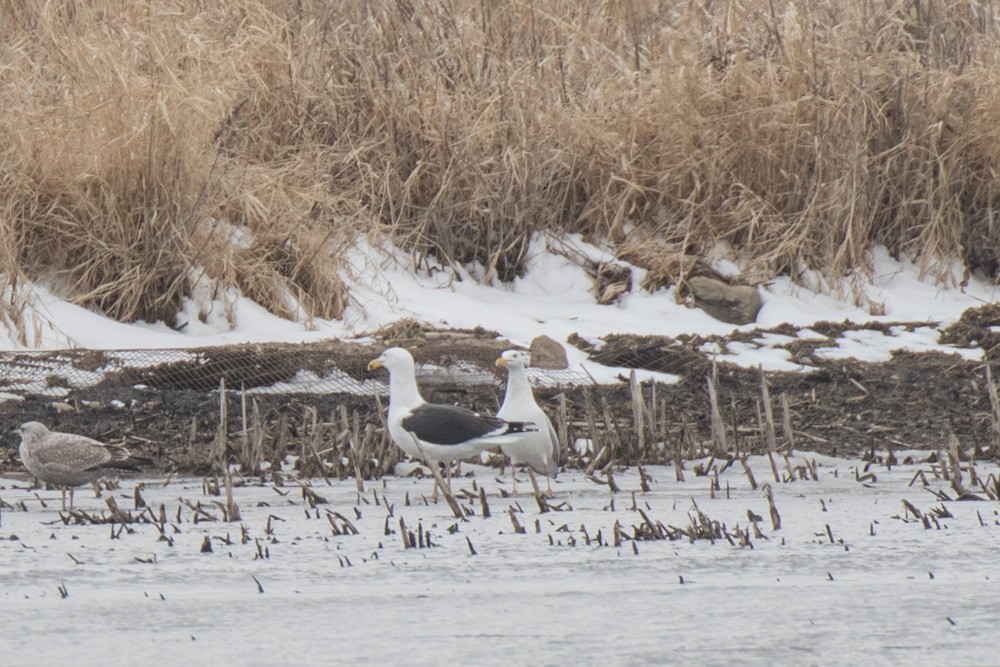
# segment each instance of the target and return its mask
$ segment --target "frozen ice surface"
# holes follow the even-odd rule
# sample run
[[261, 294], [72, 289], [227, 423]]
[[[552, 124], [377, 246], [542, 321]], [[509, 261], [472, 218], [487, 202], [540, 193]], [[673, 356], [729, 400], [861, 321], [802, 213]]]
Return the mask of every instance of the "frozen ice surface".
[[[820, 481], [774, 482], [766, 458], [750, 458], [756, 481], [772, 486], [782, 528], [773, 530], [763, 490], [752, 490], [738, 462], [720, 475], [720, 489], [710, 496], [710, 477], [696, 476], [689, 462], [684, 483], [675, 480], [673, 468], [650, 467], [651, 490], [644, 494], [635, 468], [616, 472], [617, 494], [574, 471], [563, 473], [554, 485], [561, 510], [541, 513], [533, 497], [501, 498], [510, 481], [491, 468], [464, 466], [475, 476], [456, 479], [455, 490], [485, 487], [492, 517], [483, 519], [478, 501], [462, 500], [476, 514], [458, 522], [444, 503], [424, 504], [430, 480], [400, 476], [367, 483], [360, 497], [352, 480], [307, 483], [330, 503], [310, 508], [297, 484], [237, 487], [234, 493], [243, 517], [239, 523], [194, 521], [181, 497], [220, 517], [219, 497], [203, 495], [201, 480], [145, 480], [142, 495], [156, 514], [165, 505], [167, 542], [155, 525], [63, 525], [56, 492], [28, 490], [24, 482], [0, 478], [0, 612], [4, 665], [77, 664], [501, 664], [721, 665], [734, 664], [980, 664], [993, 662], [1000, 563], [997, 559], [998, 503], [944, 501], [910, 479], [922, 468], [933, 490], [955, 494], [926, 464], [870, 467], [876, 480], [855, 481], [863, 462], [805, 454], [791, 458], [792, 468], [815, 459]], [[638, 509], [665, 526], [688, 527], [694, 505], [731, 532], [748, 527], [747, 509], [764, 518], [750, 549], [721, 540], [637, 541], [611, 545], [616, 521], [627, 539], [643, 520]], [[401, 517], [410, 531], [428, 531], [433, 547], [404, 549], [400, 531]], [[325, 510], [339, 512], [357, 528], [358, 535], [334, 535]], [[941, 507], [955, 516], [922, 522], [904, 509], [904, 498], [926, 515]], [[81, 489], [76, 502], [88, 512], [108, 512], [104, 501]], [[124, 480], [115, 495], [121, 508], [132, 508], [133, 480]], [[514, 533], [509, 507], [526, 532]], [[207, 535], [214, 550], [200, 553]], [[979, 466], [980, 479], [997, 471]]]

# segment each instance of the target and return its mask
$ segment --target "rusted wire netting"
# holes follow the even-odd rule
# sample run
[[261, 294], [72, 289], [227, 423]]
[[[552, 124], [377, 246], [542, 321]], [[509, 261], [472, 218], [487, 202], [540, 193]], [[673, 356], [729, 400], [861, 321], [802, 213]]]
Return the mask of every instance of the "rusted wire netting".
[[[0, 400], [18, 399], [28, 395], [62, 397], [72, 391], [103, 384], [164, 390], [214, 391], [224, 382], [227, 389], [255, 394], [321, 394], [386, 395], [385, 373], [371, 373], [366, 370], [367, 362], [378, 354], [378, 347], [344, 344], [333, 346], [324, 344], [302, 345], [273, 344], [269, 345], [244, 345], [182, 350], [75, 350], [12, 352], [0, 354]], [[504, 377], [491, 365], [497, 353], [490, 352], [463, 359], [454, 354], [423, 360], [418, 365], [418, 380], [425, 385], [493, 385], [502, 383]], [[576, 384], [587, 379], [578, 371], [533, 369], [535, 384], [550, 386]]]

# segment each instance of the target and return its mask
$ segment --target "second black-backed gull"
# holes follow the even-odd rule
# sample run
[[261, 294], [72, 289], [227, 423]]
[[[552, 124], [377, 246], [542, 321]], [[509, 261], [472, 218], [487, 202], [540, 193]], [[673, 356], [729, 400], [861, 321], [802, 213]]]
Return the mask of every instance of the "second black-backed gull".
[[527, 465], [529, 470], [552, 478], [558, 470], [559, 454], [559, 442], [558, 437], [549, 418], [536, 402], [526, 371], [530, 353], [517, 350], [506, 350], [496, 362], [497, 366], [506, 368], [509, 376], [503, 403], [496, 415], [502, 419], [532, 422], [538, 426], [537, 430], [523, 433], [509, 442], [501, 445], [501, 449], [511, 460], [513, 480], [515, 465]]

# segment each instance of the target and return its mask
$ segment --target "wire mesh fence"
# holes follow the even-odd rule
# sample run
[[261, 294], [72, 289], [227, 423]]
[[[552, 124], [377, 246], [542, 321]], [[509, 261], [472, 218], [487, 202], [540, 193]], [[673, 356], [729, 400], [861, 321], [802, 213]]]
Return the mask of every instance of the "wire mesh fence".
[[[599, 386], [583, 371], [531, 369], [538, 401], [558, 427], [565, 464], [588, 467], [605, 450], [602, 466], [670, 462], [706, 452], [765, 452], [773, 430], [780, 446], [795, 446], [828, 453], [881, 449], [937, 448], [954, 434], [962, 444], [983, 451], [999, 451], [993, 437], [1000, 415], [991, 409], [981, 361], [965, 361], [953, 355], [897, 353], [885, 364], [826, 358], [816, 352], [843, 332], [779, 344], [803, 367], [799, 372], [767, 373], [721, 361], [713, 372], [712, 358], [736, 346], [765, 346], [756, 333], [723, 341], [658, 337], [612, 336], [588, 353], [593, 361], [621, 369], [623, 382]], [[17, 352], [0, 355], [0, 429], [4, 432], [32, 418], [56, 428], [144, 448], [168, 462], [166, 468], [203, 473], [237, 461], [246, 471], [263, 462], [277, 470], [293, 457], [300, 472], [338, 476], [380, 476], [402, 456], [385, 434], [386, 375], [365, 370], [383, 345], [332, 343], [301, 345], [246, 345], [190, 350], [148, 350]], [[503, 395], [504, 373], [493, 364], [506, 344], [492, 339], [443, 337], [405, 343], [417, 359], [418, 380], [428, 400], [460, 404], [484, 412], [495, 412]], [[662, 373], [642, 383], [628, 376], [630, 368]], [[715, 399], [711, 401], [707, 378], [715, 376]], [[765, 427], [768, 401], [775, 425]]]
[[[9, 446], [18, 441], [10, 431], [25, 421], [39, 420], [52, 428], [128, 445], [156, 459], [164, 469], [206, 474], [236, 464], [244, 471], [293, 469], [295, 474], [376, 477], [390, 469], [402, 456], [387, 438], [383, 421], [388, 391], [386, 371], [367, 371], [368, 362], [379, 354], [385, 345], [332, 342], [315, 344], [240, 345], [184, 350], [73, 350], [0, 353], [0, 431]], [[495, 412], [503, 395], [505, 372], [494, 365], [497, 357], [510, 344], [492, 339], [457, 336], [431, 337], [404, 343], [417, 357], [417, 377], [427, 400], [458, 403], [483, 412]], [[586, 374], [570, 370], [531, 369], [529, 374], [537, 388], [552, 391], [590, 381]], [[12, 449], [0, 452], [0, 469], [20, 469]]]
[[[170, 349], [24, 351], [0, 353], [0, 403], [33, 395], [57, 398], [85, 388], [97, 386], [147, 387], [159, 391], [216, 391], [224, 381], [226, 389], [261, 395], [321, 394], [370, 396], [387, 394], [386, 374], [367, 372], [367, 362], [379, 354], [384, 345], [331, 342], [320, 343], [234, 345], [184, 350]], [[784, 354], [796, 372], [783, 374], [782, 385], [809, 388], [817, 382], [816, 377], [854, 362], [824, 356], [851, 323], [813, 327], [810, 337], [796, 336], [797, 330], [737, 333], [725, 339], [686, 337], [616, 335], [606, 336], [598, 347], [572, 335], [570, 342], [587, 351], [592, 362], [623, 369], [620, 380], [627, 380], [630, 368], [667, 374], [659, 380], [703, 383], [715, 358], [726, 360], [726, 352], [767, 350]], [[493, 365], [505, 343], [476, 335], [440, 333], [406, 345], [416, 354], [418, 383], [428, 387], [501, 386], [506, 374]], [[536, 387], [554, 388], [593, 384], [593, 379], [578, 367], [563, 369], [529, 368], [529, 375]], [[890, 333], [901, 325], [871, 324], [872, 334]]]
[[[242, 345], [183, 350], [158, 349], [142, 350], [73, 350], [0, 353], [0, 401], [19, 400], [29, 395], [63, 397], [77, 390], [99, 385], [140, 386], [162, 391], [183, 390], [207, 392], [218, 390], [222, 382], [229, 391], [244, 391], [254, 394], [316, 394], [387, 395], [385, 376], [366, 371], [367, 362], [379, 353], [375, 346], [313, 344], [309, 345]], [[464, 359], [450, 355], [418, 364], [417, 372], [420, 383], [431, 386], [498, 385], [504, 378], [492, 366], [493, 356], [480, 354], [478, 358]], [[537, 386], [573, 385], [587, 379], [582, 373], [570, 370], [531, 369], [531, 377]]]

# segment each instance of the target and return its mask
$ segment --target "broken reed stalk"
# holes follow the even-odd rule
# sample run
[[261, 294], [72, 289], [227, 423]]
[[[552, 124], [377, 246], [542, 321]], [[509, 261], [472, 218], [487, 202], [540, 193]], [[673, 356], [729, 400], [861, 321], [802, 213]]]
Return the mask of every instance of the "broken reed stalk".
[[234, 499], [233, 492], [233, 488], [232, 475], [227, 466], [224, 472], [225, 496], [225, 514], [224, 519], [229, 522], [240, 521], [242, 517], [238, 506]]
[[1000, 499], [1000, 479], [992, 473], [990, 473], [985, 481], [980, 480], [980, 485], [987, 497], [992, 500], [996, 500]]
[[399, 531], [403, 544], [403, 548], [406, 549], [412, 548], [415, 546], [412, 542], [412, 533], [407, 528], [404, 517], [400, 517], [399, 522]]
[[251, 420], [250, 451], [246, 462], [248, 471], [260, 471], [262, 463], [266, 461], [264, 442], [267, 435], [260, 411], [259, 404], [255, 397], [251, 402]]
[[937, 450], [937, 456], [938, 460], [936, 465], [932, 466], [932, 470], [935, 472], [935, 476], [939, 475], [946, 481], [950, 481], [948, 457], [944, 450]]
[[382, 464], [382, 474], [387, 473], [391, 470], [393, 465], [400, 460], [401, 452], [391, 441], [388, 428], [386, 412], [383, 408], [380, 397], [376, 392], [374, 396], [377, 407], [376, 412], [379, 422], [381, 438], [380, 437], [379, 451], [383, 453], [389, 451], [393, 454], [389, 456], [380, 455], [379, 459]]
[[108, 495], [105, 500], [111, 514], [111, 518], [121, 524], [131, 523], [131, 519], [119, 508], [115, 499], [112, 495]]
[[585, 470], [584, 475], [587, 476], [591, 476], [599, 465], [604, 461], [608, 454], [608, 447], [604, 446], [592, 460], [591, 462]]
[[767, 377], [764, 373], [764, 365], [756, 366], [760, 372], [760, 393], [761, 403], [764, 407], [764, 436], [766, 440], [768, 451], [775, 451], [778, 447], [777, 439], [775, 435], [774, 422], [774, 411], [771, 405], [771, 393], [767, 387]]
[[[949, 433], [949, 443], [948, 462], [941, 461], [943, 466], [950, 464], [951, 470], [951, 484], [959, 499], [978, 499], [979, 497], [968, 491], [963, 482], [961, 469], [960, 444], [954, 433]], [[970, 454], [969, 468], [971, 483], [976, 484], [977, 480], [975, 476], [973, 455]]]
[[770, 484], [765, 483], [763, 487], [764, 491], [769, 507], [769, 511], [772, 524], [773, 530], [778, 530], [781, 526], [781, 519], [776, 507], [773, 496], [773, 491]]
[[442, 477], [439, 469], [436, 463], [432, 461], [425, 454], [425, 462], [430, 468], [435, 480], [436, 484], [456, 518], [464, 520], [465, 516], [457, 500], [445, 483]]
[[253, 470], [249, 455], [250, 441], [248, 422], [247, 397], [245, 385], [241, 384], [240, 398], [241, 400], [241, 427], [240, 440], [241, 444], [240, 453], [240, 458], [246, 470]]
[[192, 415], [190, 425], [188, 432], [188, 451], [196, 451], [196, 446], [198, 427], [198, 423], [197, 416]]
[[964, 490], [964, 486], [962, 482], [961, 465], [959, 450], [960, 443], [954, 433], [949, 433], [949, 445], [948, 456], [946, 464], [950, 467], [951, 473], [951, 482], [954, 489], [961, 494]]
[[[603, 451], [602, 443], [603, 439], [602, 435], [598, 432], [596, 420], [596, 412], [593, 404], [591, 388], [586, 386], [583, 391], [584, 399], [585, 416], [587, 428], [587, 432], [590, 440], [590, 452], [599, 452]], [[588, 469], [592, 472], [593, 462]]]
[[146, 503], [144, 499], [141, 494], [141, 484], [136, 484], [134, 488], [133, 495], [133, 499], [134, 509], [138, 510], [146, 508]]
[[990, 458], [996, 459], [1000, 454], [1000, 396], [997, 395], [997, 387], [993, 380], [993, 372], [987, 362], [986, 367], [986, 389], [990, 396], [990, 423], [991, 427], [990, 432]]
[[640, 463], [637, 467], [637, 471], [639, 475], [640, 479], [640, 488], [644, 493], [648, 493], [651, 489], [649, 482], [651, 478], [644, 470]]
[[526, 530], [517, 518], [513, 506], [508, 507], [508, 514], [513, 528], [515, 533], [520, 534], [525, 534]]
[[226, 460], [226, 455], [228, 436], [228, 408], [225, 384], [225, 376], [220, 377], [219, 392], [219, 422], [215, 439], [213, 443], [212, 454], [212, 464], [217, 473], [221, 474], [227, 469]]
[[[363, 443], [363, 449], [365, 460], [368, 465], [368, 474], [374, 478], [380, 478], [383, 474], [383, 469], [387, 456], [383, 449], [376, 450], [376, 443], [381, 442], [381, 432], [375, 425], [369, 422], [365, 426], [365, 433]], [[397, 451], [402, 451], [400, 449], [393, 447]]]
[[605, 479], [611, 493], [616, 494], [620, 492], [620, 489], [614, 480], [612, 468], [614, 464], [609, 462], [602, 471], [605, 476]]
[[[361, 438], [360, 431], [360, 422], [358, 413], [355, 410], [351, 424], [351, 437], [350, 444], [352, 456], [352, 460], [357, 492], [362, 494], [364, 490], [363, 477], [361, 472], [360, 463], [364, 454], [364, 443]], [[347, 421], [347, 413], [345, 404], [340, 404], [342, 420]]]
[[752, 490], [756, 490], [758, 486], [757, 482], [748, 464], [747, 457], [744, 455], [740, 460], [744, 469]]
[[640, 458], [645, 457], [650, 458], [652, 454], [656, 453], [655, 445], [656, 435], [659, 430], [659, 426], [657, 423], [657, 390], [656, 381], [650, 380], [650, 400], [648, 409], [644, 409], [646, 420], [649, 445], [653, 445], [648, 452], [641, 450], [639, 454]]
[[571, 444], [569, 428], [570, 428], [570, 421], [568, 399], [565, 392], [559, 393], [559, 405], [557, 413], [557, 427], [558, 439], [562, 447], [567, 447], [571, 452], [576, 453]]
[[909, 488], [915, 483], [917, 479], [920, 479], [923, 487], [928, 487], [929, 483], [923, 470], [919, 469], [914, 475], [908, 485]]
[[[311, 428], [309, 432], [309, 437], [305, 438], [305, 443], [311, 451], [310, 459], [313, 463], [316, 473], [323, 478], [326, 483], [330, 483], [327, 468], [322, 457], [323, 447], [323, 438], [326, 425], [319, 417], [317, 408], [311, 408]], [[342, 468], [340, 457], [335, 457], [337, 472]], [[340, 441], [338, 444], [342, 443], [344, 432], [339, 439], [336, 435], [334, 439]], [[342, 447], [335, 447], [338, 451], [342, 451]], [[331, 426], [333, 421], [331, 414]], [[306, 460], [305, 455], [301, 459]]]
[[708, 376], [707, 384], [710, 403], [711, 423], [711, 429], [713, 446], [716, 457], [724, 455], [727, 449], [725, 426], [720, 411], [717, 391], [718, 381], [717, 362], [713, 359], [711, 374]]
[[919, 519], [923, 519], [923, 513], [907, 500], [902, 498], [902, 503], [906, 511], [912, 514], [915, 518]]
[[[348, 519], [340, 513], [332, 510], [326, 510], [327, 519], [331, 526], [334, 535], [357, 535], [359, 532], [355, 525]], [[340, 523], [337, 523], [338, 519]]]
[[686, 437], [690, 443], [690, 430], [686, 424], [684, 428], [679, 434], [676, 440], [676, 445], [673, 450], [673, 459], [676, 481], [681, 482], [685, 481], [683, 469], [683, 462], [684, 460], [681, 449], [681, 443]]
[[979, 485], [979, 481], [975, 466], [975, 449], [970, 447], [968, 458], [968, 468], [970, 485], [975, 486]]
[[[766, 437], [765, 432], [766, 428], [762, 408], [761, 402], [758, 398], [756, 402], [756, 412], [758, 420], [758, 428], [760, 432], [760, 436], [762, 441], [766, 442]], [[776, 483], [780, 483], [781, 480], [774, 457], [773, 453], [770, 449], [766, 449], [766, 454], [768, 458], [773, 478]]]
[[479, 490], [479, 497], [481, 506], [482, 518], [491, 518], [491, 513], [490, 508], [486, 498], [485, 488], [481, 486]]
[[[179, 502], [190, 509], [195, 515], [194, 523], [196, 523], [200, 520], [205, 521], [218, 521], [217, 517], [207, 511], [201, 506], [200, 501], [193, 502], [183, 498], [178, 498]], [[178, 507], [178, 518], [180, 515], [180, 507]]]
[[[795, 470], [792, 466], [787, 454], [782, 454], [782, 458], [785, 464], [788, 475], [788, 481], [795, 481]], [[806, 478], [802, 474], [803, 479]]]
[[542, 514], [550, 512], [551, 508], [544, 494], [540, 492], [535, 492], [535, 499], [539, 509], [539, 513]]
[[645, 405], [643, 399], [641, 386], [637, 379], [636, 371], [632, 369], [629, 376], [632, 413], [633, 419], [633, 429], [636, 435], [636, 450], [635, 455], [637, 461], [646, 450], [646, 434], [644, 412]]
[[601, 402], [602, 408], [602, 417], [603, 421], [606, 445], [609, 449], [609, 462], [614, 461], [615, 455], [620, 453], [616, 451], [617, 447], [621, 440], [615, 436], [619, 433], [611, 414], [611, 409], [607, 398], [602, 396]]
[[785, 450], [788, 455], [792, 454], [794, 450], [794, 436], [791, 418], [791, 412], [790, 403], [787, 394], [783, 392], [781, 395], [782, 419], [783, 425], [783, 436], [785, 440]]
[[762, 366], [759, 366], [763, 413], [763, 425], [764, 435], [767, 446], [767, 452], [771, 465], [774, 478], [776, 482], [781, 482], [780, 478], [774, 458], [774, 454], [777, 448], [775, 426], [770, 396], [765, 373]]

